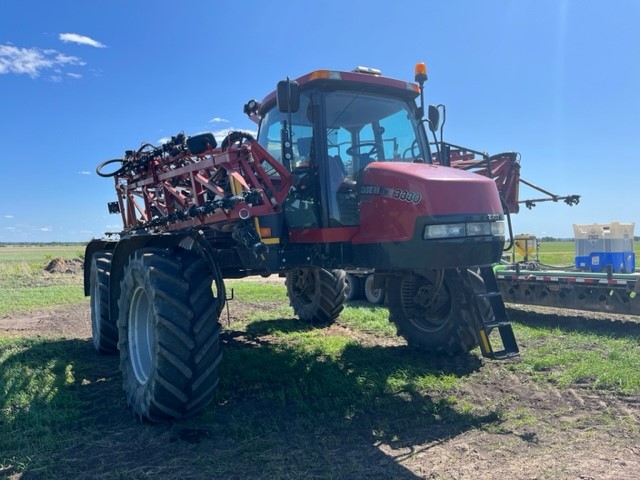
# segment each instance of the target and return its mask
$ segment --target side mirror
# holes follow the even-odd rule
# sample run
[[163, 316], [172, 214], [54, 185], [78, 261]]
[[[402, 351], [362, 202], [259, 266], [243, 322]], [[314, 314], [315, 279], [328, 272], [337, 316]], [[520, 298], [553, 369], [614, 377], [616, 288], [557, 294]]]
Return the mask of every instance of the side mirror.
[[289, 79], [278, 82], [276, 90], [276, 97], [278, 109], [279, 111], [284, 113], [289, 112], [297, 112], [300, 106], [300, 89], [298, 83]]
[[438, 108], [434, 105], [429, 105], [428, 110], [428, 115], [429, 129], [434, 133], [438, 130], [440, 122], [440, 114]]

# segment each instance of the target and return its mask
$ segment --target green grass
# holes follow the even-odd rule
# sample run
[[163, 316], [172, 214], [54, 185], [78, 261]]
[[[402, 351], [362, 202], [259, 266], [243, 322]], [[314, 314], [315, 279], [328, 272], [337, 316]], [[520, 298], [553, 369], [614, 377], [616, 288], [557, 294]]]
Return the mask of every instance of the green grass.
[[[472, 429], [501, 432], [533, 426], [541, 412], [522, 407], [510, 411], [507, 398], [497, 403], [472, 396], [475, 386], [486, 388], [487, 383], [504, 381], [505, 373], [521, 377], [523, 386], [533, 381], [552, 385], [560, 389], [577, 387], [619, 395], [640, 395], [640, 335], [616, 336], [515, 323], [516, 336], [523, 346], [520, 361], [483, 364], [475, 353], [465, 358], [434, 358], [395, 341], [395, 328], [388, 322], [386, 309], [356, 303], [345, 308], [335, 328], [315, 328], [293, 317], [283, 286], [244, 281], [231, 281], [240, 308], [247, 308], [247, 316], [226, 328], [223, 337], [224, 359], [220, 369], [221, 378], [212, 406], [196, 419], [166, 428], [204, 427], [226, 448], [243, 449], [239, 458], [254, 458], [248, 453], [262, 450], [269, 456], [276, 448], [269, 439], [328, 438], [339, 442], [341, 438], [356, 440], [367, 434], [366, 442], [397, 442], [399, 433], [412, 438], [420, 432], [446, 432], [447, 437]], [[0, 475], [25, 471], [47, 478], [73, 478], [75, 463], [62, 464], [58, 461], [90, 444], [95, 449], [77, 455], [108, 451], [103, 448], [120, 445], [119, 430], [146, 445], [156, 435], [165, 449], [171, 430], [135, 425], [127, 412], [118, 374], [117, 358], [96, 356], [87, 340], [0, 338]], [[203, 468], [213, 477], [228, 473], [229, 464], [245, 473], [234, 449], [234, 461], [218, 452], [228, 464], [203, 460]], [[127, 478], [126, 465], [116, 463], [107, 468], [116, 470], [112, 478]], [[203, 454], [199, 449], [181, 455]]]
[[61, 432], [79, 418], [79, 405], [69, 388], [76, 382], [72, 357], [78, 350], [69, 351], [58, 342], [32, 339], [0, 339], [0, 453], [0, 466], [7, 461], [6, 455], [18, 461], [29, 462], [29, 455], [38, 452], [48, 452], [65, 445], [70, 439]]
[[35, 310], [52, 306], [62, 305], [81, 302], [86, 300], [82, 287], [79, 285], [53, 285], [44, 287], [30, 287], [19, 289], [8, 289], [4, 290], [0, 287], [0, 293], [3, 297], [3, 301], [0, 304], [0, 315]]
[[396, 328], [388, 319], [388, 312], [386, 308], [370, 305], [365, 302], [358, 302], [349, 305], [341, 314], [340, 318], [342, 323], [347, 326], [356, 330], [381, 335], [393, 336], [396, 332]]
[[54, 258], [72, 259], [81, 257], [84, 253], [82, 245], [56, 246], [18, 246], [13, 245], [0, 247], [0, 297], [2, 301], [0, 305], [0, 315], [18, 312], [24, 312], [51, 306], [61, 305], [83, 301], [82, 280], [81, 275], [59, 274], [44, 274], [43, 269]]
[[59, 258], [70, 259], [84, 256], [84, 245], [26, 245], [6, 245], [0, 248], [0, 264], [11, 263], [24, 263], [30, 266], [40, 266], [40, 268], [53, 258]]
[[516, 336], [521, 343], [525, 343], [527, 347], [519, 363], [513, 365], [514, 370], [529, 374], [539, 380], [552, 382], [560, 386], [580, 385], [595, 389], [606, 390], [624, 394], [640, 394], [640, 338], [631, 335], [621, 338], [586, 332], [564, 331], [560, 328], [554, 329], [516, 325]]

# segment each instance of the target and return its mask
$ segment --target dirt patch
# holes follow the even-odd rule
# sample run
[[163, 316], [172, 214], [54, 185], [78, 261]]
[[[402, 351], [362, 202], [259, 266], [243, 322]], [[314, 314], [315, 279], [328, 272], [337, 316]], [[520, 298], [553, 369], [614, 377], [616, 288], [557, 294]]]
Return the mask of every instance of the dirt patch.
[[46, 272], [54, 274], [70, 274], [77, 275], [83, 272], [83, 268], [84, 262], [80, 259], [76, 258], [74, 259], [54, 258], [42, 269]]
[[[509, 368], [509, 362], [489, 362], [474, 356], [459, 362], [448, 359], [426, 359], [434, 374], [454, 374], [465, 379], [458, 391], [423, 395], [406, 392], [380, 399], [385, 404], [365, 412], [337, 412], [332, 416], [317, 419], [286, 401], [267, 400], [258, 394], [219, 399], [207, 412], [193, 420], [158, 426], [136, 424], [123, 399], [117, 356], [99, 356], [91, 348], [89, 302], [0, 318], [0, 335], [58, 336], [68, 354], [78, 380], [70, 389], [82, 407], [86, 425], [68, 426], [86, 430], [84, 443], [54, 450], [55, 469], [13, 472], [16, 479], [63, 478], [203, 479], [207, 478], [366, 479], [636, 479], [640, 470], [640, 397], [610, 395], [585, 387], [557, 388], [551, 383], [542, 383]], [[517, 306], [509, 308], [511, 316], [523, 323], [576, 327], [578, 317], [597, 333], [636, 336], [638, 322], [634, 319]], [[278, 340], [268, 328], [236, 332], [233, 325], [264, 309], [282, 307], [282, 303], [233, 303], [230, 308], [230, 323], [222, 337], [226, 358], [232, 358], [232, 349], [266, 349]], [[327, 335], [350, 336], [379, 362], [401, 362], [409, 350], [401, 339], [388, 339], [380, 345], [375, 337], [351, 330], [339, 322], [325, 330]], [[344, 378], [365, 384], [370, 378], [353, 363]], [[448, 396], [457, 398], [458, 408], [450, 407]], [[327, 401], [332, 399], [314, 398], [308, 406]], [[283, 325], [297, 320], [281, 319]]]
[[91, 338], [91, 325], [89, 301], [78, 304], [66, 305], [43, 310], [0, 316], [0, 335], [5, 336], [61, 337], [79, 339]]

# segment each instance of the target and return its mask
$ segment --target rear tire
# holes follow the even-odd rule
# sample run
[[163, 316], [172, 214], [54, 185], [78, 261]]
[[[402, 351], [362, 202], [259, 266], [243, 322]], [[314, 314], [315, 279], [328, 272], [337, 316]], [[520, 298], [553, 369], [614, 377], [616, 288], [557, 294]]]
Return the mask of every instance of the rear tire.
[[364, 284], [364, 293], [366, 298], [369, 303], [376, 305], [382, 305], [385, 300], [385, 290], [382, 288], [374, 288], [374, 274], [369, 274], [366, 278]]
[[346, 290], [345, 278], [346, 274], [343, 270], [328, 270], [312, 267], [306, 267], [292, 270], [286, 273], [286, 284], [288, 297], [296, 315], [302, 320], [317, 324], [330, 324], [338, 317], [344, 306]]
[[[467, 302], [470, 295], [464, 292], [464, 284], [457, 270], [438, 271], [429, 277], [413, 274], [392, 279], [388, 283], [388, 300], [390, 315], [389, 319], [397, 326], [399, 334], [403, 336], [409, 345], [436, 354], [458, 355], [466, 354], [477, 346], [479, 340], [477, 334], [479, 327]], [[474, 274], [469, 273], [474, 284], [482, 280]], [[492, 315], [491, 309], [482, 308], [482, 315]], [[440, 289], [438, 273], [444, 275]], [[481, 290], [480, 284], [476, 290]]]
[[97, 352], [104, 354], [115, 354], [118, 350], [118, 335], [117, 318], [111, 319], [109, 308], [110, 271], [112, 258], [112, 252], [101, 251], [94, 254], [91, 260], [90, 293], [91, 303], [92, 341], [94, 347]]
[[[155, 422], [159, 422], [188, 417], [200, 412], [209, 404], [219, 379], [218, 368], [222, 355], [219, 343], [221, 327], [218, 319], [224, 300], [218, 288], [216, 298], [212, 290], [212, 273], [207, 262], [197, 254], [183, 250], [141, 249], [130, 256], [121, 285], [118, 326], [119, 332], [120, 368], [122, 372], [126, 397], [136, 416]], [[216, 281], [222, 281], [216, 270]]]

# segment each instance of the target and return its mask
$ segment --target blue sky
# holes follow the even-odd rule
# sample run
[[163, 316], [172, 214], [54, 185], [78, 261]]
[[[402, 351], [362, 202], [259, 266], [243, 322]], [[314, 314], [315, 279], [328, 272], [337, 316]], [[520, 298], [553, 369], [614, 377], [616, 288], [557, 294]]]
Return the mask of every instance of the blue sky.
[[[463, 1], [253, 1], [236, 2], [195, 0], [182, 2], [126, 0], [59, 1], [5, 0], [0, 7], [0, 81], [1, 133], [0, 241], [83, 241], [120, 228], [120, 217], [107, 214], [106, 203], [114, 199], [112, 180], [96, 176], [95, 165], [148, 141], [152, 143], [181, 131], [190, 134], [234, 128], [255, 128], [242, 114], [242, 105], [250, 98], [262, 99], [279, 80], [322, 68], [349, 70], [358, 64], [380, 68], [386, 76], [412, 80], [414, 63], [424, 60], [428, 64], [427, 102], [447, 104], [446, 140], [493, 153], [516, 150], [522, 154], [522, 177], [559, 194], [582, 194], [581, 205], [540, 204], [531, 211], [525, 209], [513, 219], [516, 233], [572, 237], [572, 223], [640, 222], [639, 190], [640, 157], [633, 146], [640, 130], [640, 1], [561, 0]], [[522, 197], [536, 194], [523, 187]]]

